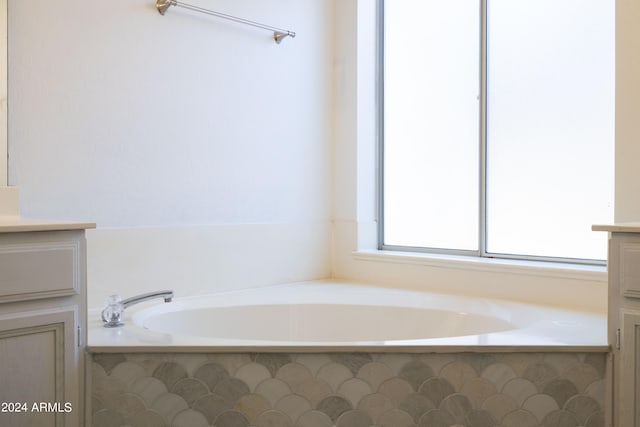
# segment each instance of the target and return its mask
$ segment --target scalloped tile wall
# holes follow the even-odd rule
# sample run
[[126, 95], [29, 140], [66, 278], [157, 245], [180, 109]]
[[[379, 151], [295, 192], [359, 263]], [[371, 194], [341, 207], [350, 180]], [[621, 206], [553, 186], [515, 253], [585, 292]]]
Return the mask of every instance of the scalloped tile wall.
[[92, 422], [94, 427], [130, 426], [215, 427], [570, 427], [604, 427], [605, 353], [463, 353], [441, 354], [361, 353], [291, 354], [261, 353], [226, 354], [92, 354]]

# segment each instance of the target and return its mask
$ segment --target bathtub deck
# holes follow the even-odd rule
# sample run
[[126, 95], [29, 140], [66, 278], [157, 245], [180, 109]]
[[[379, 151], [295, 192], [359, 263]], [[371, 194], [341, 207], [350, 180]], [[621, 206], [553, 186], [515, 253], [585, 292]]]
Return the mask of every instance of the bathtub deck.
[[[610, 349], [606, 338], [606, 314], [563, 310], [502, 301], [455, 297], [456, 307], [451, 308], [471, 312], [479, 306], [489, 307], [499, 316], [506, 318], [516, 312], [520, 323], [524, 315], [525, 323], [516, 329], [498, 332], [454, 337], [383, 341], [319, 342], [297, 342], [258, 340], [245, 340], [198, 337], [150, 331], [139, 326], [132, 319], [145, 311], [143, 307], [128, 311], [124, 327], [110, 329], [102, 327], [98, 309], [89, 312], [88, 350], [93, 353], [213, 353], [330, 353], [345, 352], [398, 353], [470, 353], [557, 352], [607, 353]], [[351, 283], [322, 281], [318, 282], [304, 282], [259, 289], [216, 294], [212, 303], [223, 307], [235, 304], [262, 304], [281, 303], [284, 297], [295, 304], [308, 302], [332, 304], [353, 301], [369, 304], [407, 304], [412, 306], [433, 305], [435, 299], [438, 304], [450, 298], [427, 293], [376, 287]], [[156, 304], [152, 310], [177, 310], [178, 304]], [[201, 304], [205, 298], [197, 298]]]

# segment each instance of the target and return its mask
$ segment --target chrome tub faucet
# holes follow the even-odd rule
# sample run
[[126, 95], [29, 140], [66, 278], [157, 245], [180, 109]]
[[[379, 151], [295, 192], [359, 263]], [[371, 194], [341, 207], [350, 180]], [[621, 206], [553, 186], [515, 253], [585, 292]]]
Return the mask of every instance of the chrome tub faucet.
[[133, 305], [156, 298], [163, 298], [165, 303], [171, 302], [174, 296], [173, 290], [164, 290], [162, 291], [155, 291], [135, 296], [122, 300], [119, 295], [111, 295], [108, 300], [108, 305], [102, 310], [102, 319], [105, 324], [104, 326], [109, 328], [123, 326], [124, 324], [122, 320], [125, 309]]

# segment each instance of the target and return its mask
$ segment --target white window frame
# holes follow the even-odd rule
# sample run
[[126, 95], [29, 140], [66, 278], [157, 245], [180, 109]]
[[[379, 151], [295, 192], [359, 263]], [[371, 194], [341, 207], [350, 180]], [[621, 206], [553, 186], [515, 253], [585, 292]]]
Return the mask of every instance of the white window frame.
[[480, 14], [480, 50], [479, 91], [480, 95], [479, 128], [479, 173], [478, 250], [468, 250], [422, 247], [390, 245], [384, 243], [384, 122], [384, 42], [385, 38], [384, 9], [385, 0], [377, 0], [377, 68], [376, 72], [377, 88], [377, 166], [377, 249], [384, 251], [411, 252], [473, 257], [480, 258], [494, 258], [508, 260], [514, 260], [600, 266], [606, 266], [606, 259], [589, 259], [511, 254], [487, 252], [487, 190], [486, 186], [487, 168], [487, 38], [487, 6], [488, 0], [479, 0]]

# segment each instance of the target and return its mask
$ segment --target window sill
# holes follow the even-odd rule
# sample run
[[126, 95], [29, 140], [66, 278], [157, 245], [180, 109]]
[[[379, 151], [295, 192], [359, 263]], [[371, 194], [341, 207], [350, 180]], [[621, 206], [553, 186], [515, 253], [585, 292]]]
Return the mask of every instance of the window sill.
[[569, 279], [607, 283], [607, 267], [601, 266], [520, 260], [512, 260], [497, 258], [485, 258], [466, 256], [449, 255], [381, 250], [360, 250], [353, 252], [354, 260], [374, 262], [385, 262], [399, 264], [406, 264], [450, 269], [535, 276], [550, 278], [556, 278]]

